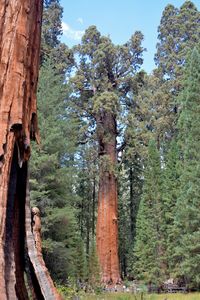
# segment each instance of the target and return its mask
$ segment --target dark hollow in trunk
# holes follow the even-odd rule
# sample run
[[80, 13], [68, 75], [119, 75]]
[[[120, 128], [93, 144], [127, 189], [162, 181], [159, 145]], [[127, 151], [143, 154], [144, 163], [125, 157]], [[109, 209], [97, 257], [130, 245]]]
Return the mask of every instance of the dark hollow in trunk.
[[0, 9], [0, 299], [5, 300], [45, 299], [51, 300], [60, 299], [42, 259], [37, 251], [31, 226], [31, 217], [29, 196], [28, 175], [28, 162], [30, 155], [30, 138], [38, 140], [36, 94], [38, 77], [42, 10], [42, 0], [17, 0], [13, 1], [1, 0]]
[[[15, 293], [19, 299], [28, 299], [28, 295], [26, 289], [24, 280], [24, 276], [25, 262], [24, 258], [25, 248], [25, 209], [26, 189], [27, 167], [27, 163], [23, 164], [22, 168], [19, 167], [18, 160], [18, 152], [17, 147], [15, 144], [11, 168], [10, 177], [8, 191], [8, 196], [6, 212], [6, 227], [4, 252], [5, 256], [5, 275], [7, 284], [6, 289], [7, 298], [12, 299]], [[15, 270], [15, 274], [13, 274], [13, 265]], [[15, 288], [15, 291], [12, 289]]]

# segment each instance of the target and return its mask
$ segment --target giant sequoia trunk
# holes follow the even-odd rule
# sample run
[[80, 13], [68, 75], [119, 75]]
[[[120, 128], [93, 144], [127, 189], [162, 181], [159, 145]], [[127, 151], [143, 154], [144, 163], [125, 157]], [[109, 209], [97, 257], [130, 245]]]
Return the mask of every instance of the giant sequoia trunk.
[[52, 281], [37, 251], [31, 225], [31, 216], [29, 198], [28, 175], [28, 161], [30, 154], [30, 138], [38, 139], [36, 112], [36, 92], [38, 72], [42, 6], [41, 0], [0, 0], [0, 297], [2, 300], [11, 299], [59, 299], [59, 298]]
[[101, 271], [102, 272], [101, 277], [102, 282], [107, 283], [116, 283], [120, 282], [120, 276], [118, 252], [118, 239], [117, 206], [117, 181], [115, 172], [116, 172], [117, 159], [116, 150], [116, 138], [117, 134], [116, 121], [114, 115], [110, 112], [105, 112], [105, 111], [96, 117], [97, 125], [97, 133], [99, 145], [100, 171], [98, 203], [97, 232], [97, 249]]

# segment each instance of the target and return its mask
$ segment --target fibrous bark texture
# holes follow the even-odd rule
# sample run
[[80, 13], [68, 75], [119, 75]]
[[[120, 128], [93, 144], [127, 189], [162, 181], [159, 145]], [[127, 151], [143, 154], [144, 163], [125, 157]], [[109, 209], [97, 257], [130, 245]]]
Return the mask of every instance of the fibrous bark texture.
[[116, 139], [117, 131], [115, 117], [109, 112], [104, 112], [104, 114], [97, 117], [97, 131], [99, 146], [100, 168], [99, 190], [98, 197], [98, 206], [97, 229], [97, 250], [101, 271], [101, 281], [104, 283], [120, 283], [120, 276], [118, 252], [118, 241], [117, 200], [117, 181], [115, 172], [117, 164], [116, 145]]
[[0, 298], [4, 300], [8, 299], [12, 300], [19, 299], [60, 299], [50, 277], [38, 254], [31, 226], [31, 217], [29, 198], [28, 175], [28, 161], [30, 154], [30, 139], [38, 139], [37, 121], [36, 114], [36, 93], [39, 62], [39, 56], [41, 24], [42, 4], [41, 0], [0, 0]]

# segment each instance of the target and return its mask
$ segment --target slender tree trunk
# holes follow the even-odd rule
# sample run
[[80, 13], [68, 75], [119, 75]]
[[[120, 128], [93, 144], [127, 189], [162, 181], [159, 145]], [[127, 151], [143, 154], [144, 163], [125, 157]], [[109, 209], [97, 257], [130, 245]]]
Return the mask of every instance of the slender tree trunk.
[[135, 218], [136, 210], [136, 206], [134, 202], [133, 187], [133, 169], [134, 168], [130, 167], [129, 175], [130, 191], [130, 225], [131, 237], [132, 241], [134, 239], [135, 231]]
[[117, 137], [116, 120], [112, 113], [108, 112], [105, 112], [97, 116], [97, 132], [99, 144], [100, 170], [98, 201], [97, 233], [97, 251], [102, 274], [101, 277], [102, 282], [107, 283], [116, 283], [120, 282], [120, 276], [118, 252], [118, 229], [117, 189], [117, 181], [115, 172], [117, 163], [116, 146], [116, 135]]
[[[86, 216], [86, 253], [89, 258], [90, 246], [90, 226], [91, 222], [90, 207], [90, 203], [91, 205], [90, 200], [89, 202], [87, 198], [87, 202], [88, 201], [86, 208], [87, 209]], [[89, 196], [90, 198], [90, 195]]]
[[95, 214], [96, 204], [95, 206], [96, 198], [96, 178], [94, 177], [93, 183], [92, 198], [92, 237], [94, 240], [95, 232]]
[[140, 162], [138, 161], [138, 157], [136, 154], [135, 156], [132, 160], [132, 165], [130, 166], [129, 173], [129, 180], [130, 200], [130, 228], [131, 238], [131, 242], [134, 242], [135, 238], [136, 230], [136, 222], [139, 205], [140, 200], [141, 196], [142, 188], [141, 176], [142, 178]]
[[31, 226], [28, 179], [28, 161], [30, 154], [30, 138], [38, 139], [36, 112], [36, 93], [39, 63], [40, 36], [41, 26], [42, 4], [41, 0], [0, 0], [0, 298], [4, 300], [9, 299], [30, 299], [58, 299], [60, 298], [56, 291], [52, 281], [44, 265], [40, 264], [35, 247], [35, 242]]
[[[137, 207], [138, 203], [137, 204], [138, 198], [138, 192], [136, 189], [137, 187], [133, 185], [136, 185], [136, 178], [134, 178], [134, 172], [136, 173], [136, 170], [134, 170], [133, 172], [133, 166], [131, 166], [130, 169], [129, 173], [130, 191], [130, 229], [131, 237], [131, 241], [132, 243], [135, 238], [135, 232], [137, 211]], [[138, 174], [135, 174], [136, 175]], [[138, 188], [139, 190], [139, 187]]]
[[80, 222], [80, 230], [81, 236], [83, 239], [84, 235], [84, 226], [83, 222], [84, 218], [84, 198], [82, 197], [81, 203], [81, 207]]

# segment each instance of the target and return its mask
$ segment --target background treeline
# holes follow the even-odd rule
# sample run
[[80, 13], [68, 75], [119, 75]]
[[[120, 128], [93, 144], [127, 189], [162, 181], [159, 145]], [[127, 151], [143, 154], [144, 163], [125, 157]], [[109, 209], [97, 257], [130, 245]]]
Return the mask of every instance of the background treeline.
[[[141, 32], [135, 32], [128, 42], [121, 46], [114, 45], [110, 39], [101, 35], [94, 25], [87, 29], [80, 45], [70, 49], [64, 44], [60, 42], [62, 11], [59, 0], [44, 1], [41, 55], [41, 63], [38, 94], [38, 108], [41, 146], [33, 145], [31, 168], [31, 194], [32, 204], [39, 207], [42, 217], [44, 258], [54, 280], [58, 283], [64, 284], [71, 279], [81, 282], [87, 281], [94, 285], [98, 280], [98, 265], [95, 248], [95, 233], [98, 185], [98, 161], [97, 134], [95, 130], [94, 113], [99, 106], [99, 100], [91, 97], [87, 82], [92, 86], [92, 79], [99, 84], [107, 87], [108, 94], [102, 94], [101, 102], [108, 95], [108, 100], [104, 105], [109, 113], [111, 109], [117, 121], [118, 139], [118, 165], [116, 171], [119, 187], [119, 250], [122, 278], [139, 279], [159, 285], [168, 278], [174, 278], [194, 289], [200, 289], [200, 115], [200, 55], [199, 51], [200, 27], [200, 13], [191, 1], [185, 1], [179, 9], [170, 4], [164, 9], [158, 30], [158, 40], [155, 57], [156, 68], [150, 75], [141, 69], [144, 49], [142, 45], [143, 36]], [[115, 76], [111, 87], [106, 80], [107, 76], [112, 80], [113, 73]], [[92, 61], [91, 65], [85, 63], [89, 57]], [[109, 70], [109, 74], [104, 75], [104, 70]], [[111, 95], [113, 88], [115, 93]]]

